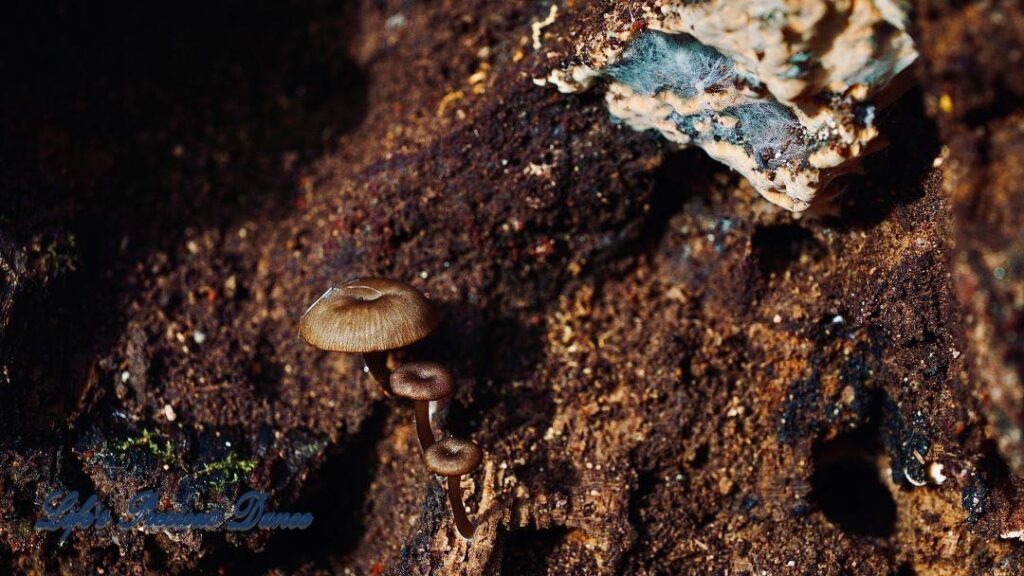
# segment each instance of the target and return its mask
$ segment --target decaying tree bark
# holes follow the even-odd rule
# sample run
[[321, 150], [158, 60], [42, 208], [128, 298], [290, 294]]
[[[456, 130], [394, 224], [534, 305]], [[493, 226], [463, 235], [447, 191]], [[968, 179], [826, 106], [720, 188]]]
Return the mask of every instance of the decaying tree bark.
[[[904, 25], [919, 54], [910, 90], [876, 119], [887, 148], [862, 159], [861, 173], [843, 176], [841, 194], [797, 216], [762, 199], [748, 181], [696, 150], [676, 150], [658, 134], [636, 132], [610, 118], [603, 79], [579, 94], [554, 89], [550, 74], [588, 63], [580, 44], [625, 28], [639, 34], [664, 1], [369, 0], [344, 3], [295, 1], [143, 8], [128, 5], [25, 8], [0, 105], [0, 278], [0, 572], [85, 574], [103, 565], [108, 573], [491, 574], [1019, 574], [1024, 563], [1023, 460], [1024, 150], [1024, 12], [1016, 2], [919, 2]], [[297, 337], [298, 316], [329, 285], [370, 274], [411, 281], [440, 307], [441, 325], [399, 358], [443, 361], [458, 379], [447, 426], [485, 448], [484, 466], [463, 483], [464, 498], [479, 528], [471, 544], [456, 537], [441, 482], [423, 470], [410, 406], [387, 401], [354, 359], [315, 351]], [[97, 494], [116, 513], [141, 489], [155, 489], [171, 507], [226, 506], [248, 488], [267, 492], [273, 509], [313, 512], [314, 524], [303, 532], [77, 531], [66, 544], [32, 528], [46, 494], [59, 487]], [[906, 3], [875, 0], [886, 11]]]

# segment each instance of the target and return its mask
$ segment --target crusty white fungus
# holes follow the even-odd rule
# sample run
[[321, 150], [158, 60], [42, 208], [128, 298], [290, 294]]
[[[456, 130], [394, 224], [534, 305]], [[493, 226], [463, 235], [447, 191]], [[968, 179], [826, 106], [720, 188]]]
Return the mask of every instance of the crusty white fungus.
[[856, 159], [875, 148], [877, 108], [884, 106], [899, 89], [894, 79], [918, 57], [911, 38], [906, 32], [905, 4], [892, 0], [833, 2], [822, 0], [705, 0], [701, 1], [665, 0], [643, 14], [646, 30], [623, 22], [624, 28], [582, 38], [579, 51], [588, 63], [554, 71], [538, 84], [554, 84], [562, 93], [587, 90], [599, 76], [610, 80], [606, 100], [613, 116], [634, 130], [655, 130], [681, 146], [695, 145], [744, 175], [765, 198], [792, 211], [803, 211], [835, 177], [856, 168]]

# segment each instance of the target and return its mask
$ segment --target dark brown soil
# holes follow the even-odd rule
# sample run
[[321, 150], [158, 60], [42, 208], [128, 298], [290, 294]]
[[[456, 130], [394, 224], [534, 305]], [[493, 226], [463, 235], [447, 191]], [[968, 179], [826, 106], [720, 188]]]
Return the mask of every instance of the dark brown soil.
[[[563, 96], [531, 80], [573, 57], [573, 39], [630, 14], [635, 2], [565, 2], [534, 52], [530, 25], [548, 15], [548, 3], [476, 0], [240, 1], [147, 4], [115, 1], [18, 5], [0, 24], [0, 533], [0, 574], [110, 574], [894, 574], [1023, 574], [1024, 547], [999, 535], [1024, 529], [1024, 384], [1024, 105], [1024, 12], [1016, 2], [919, 2], [914, 31], [922, 50], [919, 85], [882, 119], [891, 147], [871, 158], [835, 202], [799, 219], [771, 207], [745, 182], [696, 151], [674, 151], [653, 135], [634, 133], [610, 123], [600, 92]], [[386, 399], [353, 357], [317, 352], [297, 338], [297, 319], [330, 284], [371, 273], [414, 282], [442, 309], [440, 329], [401, 356], [449, 364], [459, 380], [447, 427], [485, 447], [485, 463], [466, 485], [471, 514], [482, 524], [472, 545], [456, 538], [441, 487], [421, 466], [410, 406]], [[116, 511], [142, 488], [194, 509], [227, 504], [248, 488], [267, 491], [275, 509], [314, 512], [314, 526], [303, 532], [202, 533], [79, 532], [61, 546], [56, 535], [32, 530], [46, 493], [61, 487], [97, 494]], [[929, 481], [930, 463], [942, 464], [945, 483]]]

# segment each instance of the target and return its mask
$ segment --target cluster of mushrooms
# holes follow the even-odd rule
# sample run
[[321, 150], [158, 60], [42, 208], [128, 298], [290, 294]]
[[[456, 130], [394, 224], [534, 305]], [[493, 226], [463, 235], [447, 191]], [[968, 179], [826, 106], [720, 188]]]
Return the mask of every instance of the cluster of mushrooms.
[[322, 350], [361, 354], [368, 371], [381, 385], [386, 395], [412, 400], [415, 404], [415, 418], [417, 433], [426, 469], [447, 479], [447, 490], [458, 534], [467, 540], [472, 538], [476, 526], [469, 519], [462, 500], [461, 477], [474, 471], [482, 461], [483, 453], [477, 445], [470, 441], [452, 437], [437, 441], [430, 420], [439, 403], [449, 401], [454, 389], [454, 378], [447, 368], [437, 362], [417, 361], [404, 364], [392, 371], [387, 367], [387, 352], [406, 347], [430, 334], [439, 322], [436, 311], [423, 294], [408, 284], [395, 280], [379, 278], [360, 278], [330, 289], [308, 308], [300, 322], [300, 333], [308, 343]]

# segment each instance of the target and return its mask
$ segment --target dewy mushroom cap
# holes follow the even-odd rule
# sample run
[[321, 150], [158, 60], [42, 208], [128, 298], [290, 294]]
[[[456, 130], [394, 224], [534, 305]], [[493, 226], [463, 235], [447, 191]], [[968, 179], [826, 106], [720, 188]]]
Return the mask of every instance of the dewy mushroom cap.
[[308, 343], [323, 350], [354, 353], [380, 352], [404, 347], [425, 337], [437, 326], [437, 314], [433, 307], [421, 293], [412, 286], [395, 280], [376, 278], [361, 278], [330, 289], [307, 310], [300, 322], [300, 333]]
[[391, 376], [391, 388], [395, 395], [417, 401], [431, 401], [443, 399], [451, 395], [454, 388], [454, 380], [450, 371], [439, 363], [422, 361], [407, 363], [394, 370]]
[[477, 445], [470, 441], [452, 437], [437, 443], [426, 450], [424, 454], [424, 460], [427, 468], [433, 473], [448, 477], [468, 474], [478, 467], [482, 461], [483, 452]]

